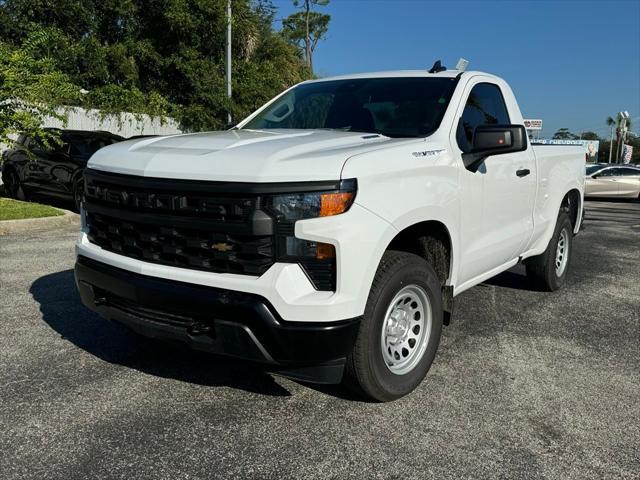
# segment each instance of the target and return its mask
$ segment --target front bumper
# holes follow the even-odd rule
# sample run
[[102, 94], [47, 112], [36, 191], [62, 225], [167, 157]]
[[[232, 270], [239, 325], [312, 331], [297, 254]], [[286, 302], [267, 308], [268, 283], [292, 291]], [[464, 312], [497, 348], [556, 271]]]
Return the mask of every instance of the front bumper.
[[338, 215], [298, 221], [295, 226], [295, 237], [335, 245], [337, 260], [337, 287], [335, 292], [316, 290], [298, 263], [276, 263], [260, 276], [208, 272], [153, 263], [124, 256], [106, 250], [90, 242], [84, 227], [76, 245], [76, 254], [121, 269], [147, 276], [257, 295], [268, 302], [282, 319], [293, 323], [326, 322], [356, 318], [363, 314], [370, 287], [382, 254], [397, 232], [390, 224], [355, 202], [347, 213]]
[[76, 283], [84, 304], [104, 317], [120, 323], [145, 336], [180, 341], [195, 349], [236, 357], [268, 364], [270, 369], [292, 378], [323, 383], [338, 383], [341, 379], [346, 358], [355, 341], [358, 328], [357, 319], [328, 322], [285, 322], [266, 299], [258, 295], [142, 275], [108, 265], [79, 255], [75, 267]]

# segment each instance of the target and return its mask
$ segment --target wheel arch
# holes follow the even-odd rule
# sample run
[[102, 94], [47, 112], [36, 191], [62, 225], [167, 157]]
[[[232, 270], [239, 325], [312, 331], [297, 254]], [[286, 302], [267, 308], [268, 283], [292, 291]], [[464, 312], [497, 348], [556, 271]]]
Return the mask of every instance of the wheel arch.
[[86, 167], [79, 167], [75, 169], [75, 171], [71, 174], [70, 181], [70, 185], [73, 189], [73, 187], [78, 179], [83, 178], [84, 171]]
[[430, 263], [438, 275], [441, 285], [446, 285], [452, 281], [454, 254], [453, 241], [448, 227], [442, 222], [438, 220], [425, 220], [407, 226], [398, 232], [384, 250], [393, 250], [416, 254], [424, 258]]
[[566, 193], [562, 200], [560, 208], [565, 210], [569, 215], [572, 225], [574, 233], [577, 233], [580, 227], [581, 221], [581, 214], [583, 210], [582, 197], [579, 190], [577, 188], [573, 188]]
[[534, 243], [530, 245], [528, 250], [521, 255], [521, 259], [525, 259], [542, 254], [546, 249], [553, 235], [557, 221], [558, 215], [564, 210], [569, 215], [574, 234], [577, 234], [581, 226], [584, 208], [583, 201], [583, 197], [580, 189], [574, 185], [569, 185], [561, 191], [565, 193], [560, 196], [560, 191], [552, 204], [545, 208], [544, 215], [539, 216], [542, 220], [546, 220], [546, 224]]

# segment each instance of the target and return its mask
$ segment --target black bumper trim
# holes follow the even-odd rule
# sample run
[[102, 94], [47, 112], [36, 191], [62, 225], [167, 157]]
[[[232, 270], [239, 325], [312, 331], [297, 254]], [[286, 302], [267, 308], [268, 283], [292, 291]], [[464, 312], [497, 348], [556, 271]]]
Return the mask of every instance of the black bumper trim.
[[318, 322], [301, 323], [284, 321], [266, 299], [258, 295], [163, 279], [134, 273], [79, 256], [75, 268], [76, 283], [84, 304], [104, 317], [119, 322], [146, 336], [180, 341], [195, 349], [271, 364], [273, 370], [283, 370], [283, 375], [304, 380], [331, 383], [339, 382], [346, 357], [355, 342], [359, 324], [357, 319], [326, 323]]

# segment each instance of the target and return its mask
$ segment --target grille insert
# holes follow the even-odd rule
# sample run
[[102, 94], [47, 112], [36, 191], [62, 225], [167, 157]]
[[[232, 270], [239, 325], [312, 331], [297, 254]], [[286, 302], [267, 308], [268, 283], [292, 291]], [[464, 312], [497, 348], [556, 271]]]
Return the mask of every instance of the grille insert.
[[256, 206], [256, 198], [240, 196], [223, 196], [208, 195], [198, 192], [187, 194], [170, 189], [164, 190], [158, 189], [144, 190], [142, 186], [122, 186], [102, 180], [94, 179], [89, 176], [85, 190], [85, 198], [88, 202], [113, 208], [154, 213], [160, 213], [177, 214], [183, 216], [195, 216], [227, 223], [246, 223]]
[[260, 276], [273, 264], [273, 242], [271, 236], [245, 236], [166, 226], [127, 221], [105, 215], [87, 212], [88, 237], [91, 242], [109, 251], [140, 260], [172, 266], [217, 272], [245, 274]]

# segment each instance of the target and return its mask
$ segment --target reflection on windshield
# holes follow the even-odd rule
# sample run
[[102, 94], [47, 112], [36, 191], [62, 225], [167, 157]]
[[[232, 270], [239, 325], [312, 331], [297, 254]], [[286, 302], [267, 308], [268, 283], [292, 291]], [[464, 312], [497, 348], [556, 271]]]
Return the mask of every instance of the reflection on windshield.
[[428, 135], [437, 129], [448, 105], [457, 81], [453, 78], [402, 77], [398, 78], [369, 78], [313, 82], [299, 85], [271, 104], [243, 127], [247, 129], [323, 129], [380, 134], [391, 137], [419, 137]]

